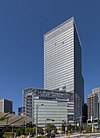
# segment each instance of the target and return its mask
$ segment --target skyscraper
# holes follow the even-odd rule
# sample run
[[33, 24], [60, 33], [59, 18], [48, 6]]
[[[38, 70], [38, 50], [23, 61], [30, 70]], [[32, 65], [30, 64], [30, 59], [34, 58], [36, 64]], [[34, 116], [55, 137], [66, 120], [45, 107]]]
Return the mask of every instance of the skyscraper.
[[[81, 55], [81, 44], [77, 30], [75, 22], [73, 17], [53, 29], [45, 34], [44, 35], [44, 89], [65, 91], [73, 93], [73, 100], [74, 108], [73, 117], [71, 116], [72, 117], [74, 121], [79, 120], [80, 116], [82, 116], [82, 104], [84, 100], [84, 81], [82, 75]], [[69, 113], [69, 117], [70, 119], [70, 115]]]

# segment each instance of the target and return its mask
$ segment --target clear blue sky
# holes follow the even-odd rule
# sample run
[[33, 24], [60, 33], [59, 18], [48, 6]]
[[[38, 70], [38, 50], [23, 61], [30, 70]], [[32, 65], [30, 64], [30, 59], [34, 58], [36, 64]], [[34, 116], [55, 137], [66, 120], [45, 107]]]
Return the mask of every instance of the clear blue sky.
[[82, 44], [82, 57], [83, 73], [85, 84], [85, 101], [88, 94], [91, 93], [92, 88], [100, 87], [100, 29], [100, 0], [43, 0], [1, 0], [0, 3], [0, 98], [6, 98], [13, 101], [14, 105], [14, 109], [17, 114], [17, 108], [22, 105], [22, 89], [29, 87], [39, 88], [43, 88], [43, 34], [58, 25], [72, 16], [76, 17], [75, 18], [78, 30]]

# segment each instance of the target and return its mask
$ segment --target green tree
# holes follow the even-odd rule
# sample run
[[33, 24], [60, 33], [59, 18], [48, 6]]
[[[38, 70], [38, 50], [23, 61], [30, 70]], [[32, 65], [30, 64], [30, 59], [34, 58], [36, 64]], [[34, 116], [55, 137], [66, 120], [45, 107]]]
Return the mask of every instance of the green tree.
[[21, 135], [25, 135], [25, 127], [21, 127]]
[[39, 127], [41, 128], [38, 128], [38, 133], [42, 135], [44, 134], [44, 132], [43, 128]]
[[86, 125], [86, 132], [92, 132], [92, 125], [88, 125], [87, 127]]
[[13, 137], [14, 135], [14, 133], [10, 132], [4, 132], [3, 137], [6, 138]]
[[21, 135], [21, 128], [16, 128], [16, 135], [19, 136]]
[[63, 122], [62, 127], [62, 131], [65, 132], [65, 124]]
[[31, 128], [27, 127], [25, 129], [25, 135], [27, 135], [31, 132]]
[[71, 125], [70, 123], [67, 127], [67, 130], [70, 131], [71, 131]]
[[36, 128], [31, 128], [31, 132], [30, 132], [32, 135], [33, 137], [36, 133]]
[[25, 128], [23, 127], [19, 128], [16, 128], [16, 132], [15, 130], [17, 136], [24, 135], [25, 135]]
[[53, 130], [55, 134], [57, 132], [57, 128], [56, 127], [54, 124], [47, 124], [47, 128], [46, 129], [47, 133], [51, 133]]

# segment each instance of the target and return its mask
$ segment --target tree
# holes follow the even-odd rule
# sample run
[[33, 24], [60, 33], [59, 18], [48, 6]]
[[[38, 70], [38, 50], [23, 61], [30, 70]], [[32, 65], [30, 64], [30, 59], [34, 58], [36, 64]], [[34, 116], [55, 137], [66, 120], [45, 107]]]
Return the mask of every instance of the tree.
[[16, 135], [19, 136], [21, 135], [21, 128], [17, 128], [16, 131]]
[[57, 132], [57, 128], [56, 127], [54, 124], [47, 124], [47, 128], [46, 129], [47, 133], [51, 133], [53, 130], [55, 134]]
[[44, 132], [43, 128], [39, 127], [41, 128], [38, 128], [38, 133], [42, 135], [44, 134]]
[[36, 128], [31, 128], [31, 132], [30, 132], [32, 135], [33, 137], [36, 133]]
[[62, 127], [62, 131], [65, 132], [65, 124], [63, 122]]
[[14, 137], [14, 133], [12, 132], [5, 132], [3, 135], [4, 138]]
[[27, 127], [25, 129], [25, 135], [29, 135], [30, 131], [31, 133], [31, 128]]
[[86, 132], [92, 132], [92, 125], [88, 125], [87, 127], [86, 125]]

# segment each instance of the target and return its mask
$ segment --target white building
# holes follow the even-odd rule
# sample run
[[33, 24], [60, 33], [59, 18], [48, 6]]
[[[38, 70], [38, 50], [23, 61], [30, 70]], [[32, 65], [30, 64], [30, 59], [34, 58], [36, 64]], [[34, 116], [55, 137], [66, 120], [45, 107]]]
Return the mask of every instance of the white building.
[[[61, 126], [62, 122], [63, 124], [62, 120], [64, 120], [67, 124], [67, 121], [69, 121], [67, 117], [67, 110], [71, 111], [71, 113], [73, 116], [72, 111], [74, 109], [73, 102], [70, 101], [73, 99], [73, 94], [71, 93], [62, 92], [58, 91], [50, 90], [46, 90], [38, 89], [28, 88], [23, 91], [23, 95], [24, 101], [23, 105], [25, 108], [25, 115], [33, 118], [33, 124], [36, 124], [36, 120], [38, 120], [38, 125], [40, 126], [44, 126], [46, 122], [47, 123], [53, 123], [57, 126]], [[69, 102], [70, 104], [72, 106], [69, 106]], [[36, 113], [37, 115], [38, 113], [38, 119], [37, 117]]]
[[71, 19], [65, 22], [52, 30], [44, 35], [44, 89], [56, 89], [70, 91], [74, 90], [74, 33], [73, 18], [71, 18]]
[[74, 95], [73, 100], [74, 101], [73, 106], [74, 104], [73, 117], [72, 114], [68, 113], [69, 118], [72, 118], [72, 121], [79, 121], [80, 116], [82, 116], [82, 104], [84, 101], [84, 83], [82, 75], [81, 58], [81, 45], [78, 33], [76, 27], [75, 22], [73, 17], [53, 29], [45, 34], [44, 37], [44, 89], [54, 90], [58, 90], [67, 92], [71, 91]]
[[96, 88], [92, 89], [92, 94], [88, 95], [88, 121], [87, 119], [88, 125], [89, 125], [93, 124], [95, 128], [99, 128], [100, 130], [100, 87], [98, 88]]
[[92, 89], [92, 94], [97, 94], [98, 98], [98, 102], [100, 103], [100, 87], [98, 88], [96, 88]]
[[97, 121], [99, 129], [100, 129], [100, 87], [92, 89], [92, 94], [96, 94], [98, 98], [98, 103], [97, 101], [98, 106], [97, 104], [98, 108], [98, 117]]

